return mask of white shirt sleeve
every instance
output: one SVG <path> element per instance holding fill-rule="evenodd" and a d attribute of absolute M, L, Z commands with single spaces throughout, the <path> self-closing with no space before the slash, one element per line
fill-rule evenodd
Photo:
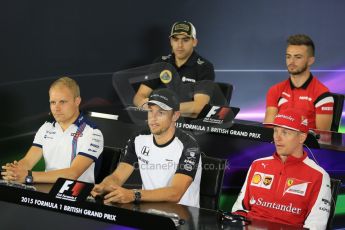
<path fill-rule="evenodd" d="M 43 124 L 39 129 L 35 135 L 34 142 L 33 140 L 33 145 L 38 147 L 42 148 L 44 143 L 44 135 L 45 135 L 47 130 L 47 126 L 50 124 L 46 122 L 46 123 Z"/>
<path fill-rule="evenodd" d="M 80 148 L 78 148 L 78 154 L 88 157 L 96 161 L 102 152 L 104 147 L 104 141 L 102 133 L 99 129 L 94 129 L 90 127 L 87 128 L 89 129 L 84 130 L 83 134 L 82 143 L 77 143 L 80 144 Z"/>
<path fill-rule="evenodd" d="M 243 205 L 243 201 L 245 197 L 248 180 L 248 177 L 251 171 L 251 167 L 252 167 L 251 165 L 247 173 L 245 181 L 242 187 L 239 195 L 237 199 L 232 208 L 232 212 L 240 211 L 247 212 L 248 212 Z"/>
<path fill-rule="evenodd" d="M 332 201 L 331 190 L 330 178 L 328 174 L 329 173 L 324 172 L 323 174 L 322 183 L 319 192 L 318 192 L 316 201 L 304 223 L 304 228 L 315 229 L 326 229 L 329 215 L 330 211 L 330 205 Z"/>

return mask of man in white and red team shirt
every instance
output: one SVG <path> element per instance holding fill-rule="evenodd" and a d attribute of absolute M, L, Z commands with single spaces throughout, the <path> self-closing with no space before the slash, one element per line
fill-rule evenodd
<path fill-rule="evenodd" d="M 232 208 L 232 212 L 246 217 L 250 219 L 261 219 L 291 225 L 313 229 L 325 229 L 327 224 L 330 210 L 331 198 L 330 178 L 326 171 L 318 165 L 312 160 L 308 158 L 307 154 L 303 149 L 303 144 L 306 139 L 308 130 L 307 121 L 298 111 L 290 109 L 279 112 L 273 123 L 274 129 L 273 137 L 276 151 L 272 156 L 255 160 L 252 164 L 249 170 L 244 184 L 237 200 Z"/>
<path fill-rule="evenodd" d="M 307 116 L 309 128 L 323 130 L 330 130 L 332 121 L 334 100 L 327 87 L 322 84 L 318 79 L 311 74 L 310 67 L 315 62 L 315 55 L 314 57 L 315 47 L 313 41 L 306 35 L 297 34 L 289 37 L 287 41 L 286 58 L 286 63 L 288 71 L 290 75 L 289 79 L 272 86 L 269 90 L 266 97 L 266 110 L 264 123 L 269 123 L 273 122 L 275 116 L 281 109 L 293 108 L 302 109 Z"/>

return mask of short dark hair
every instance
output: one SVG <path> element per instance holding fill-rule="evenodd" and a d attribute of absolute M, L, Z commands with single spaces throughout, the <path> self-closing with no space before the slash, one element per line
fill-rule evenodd
<path fill-rule="evenodd" d="M 304 34 L 297 34 L 295 35 L 291 35 L 287 40 L 287 45 L 303 45 L 307 46 L 309 54 L 314 57 L 315 53 L 315 47 L 314 43 L 310 37 Z"/>

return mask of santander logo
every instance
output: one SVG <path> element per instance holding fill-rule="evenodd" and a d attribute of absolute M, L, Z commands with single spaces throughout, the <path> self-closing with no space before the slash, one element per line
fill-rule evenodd
<path fill-rule="evenodd" d="M 249 202 L 251 204 L 249 205 L 254 205 L 261 206 L 267 208 L 278 210 L 290 213 L 297 214 L 301 214 L 302 209 L 297 207 L 294 207 L 292 203 L 286 204 L 281 204 L 274 202 L 270 202 L 266 201 L 265 202 L 263 198 L 258 198 L 257 200 L 252 196 Z"/>

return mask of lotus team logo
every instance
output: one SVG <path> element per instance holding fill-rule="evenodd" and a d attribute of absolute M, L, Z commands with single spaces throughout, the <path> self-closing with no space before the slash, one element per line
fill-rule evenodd
<path fill-rule="evenodd" d="M 169 84 L 167 83 L 171 82 L 172 78 L 172 74 L 170 70 L 164 70 L 160 73 L 160 77 L 161 81 L 165 84 Z"/>

